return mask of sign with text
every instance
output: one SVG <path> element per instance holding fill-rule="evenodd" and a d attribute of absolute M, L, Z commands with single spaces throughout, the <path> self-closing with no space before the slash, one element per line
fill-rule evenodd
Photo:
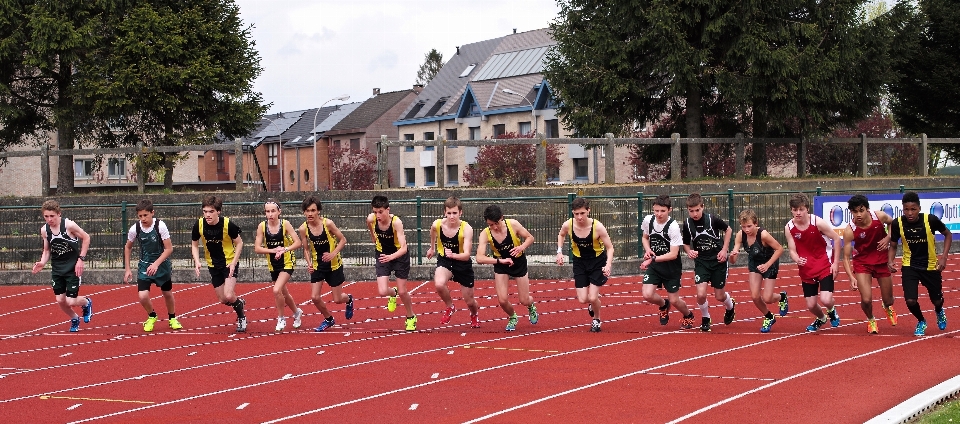
<path fill-rule="evenodd" d="M 920 212 L 937 216 L 953 234 L 960 234 L 960 193 L 947 193 L 925 192 L 919 193 L 920 201 Z M 847 208 L 850 195 L 844 196 L 815 196 L 813 201 L 814 205 L 812 213 L 826 219 L 835 227 L 846 227 L 851 220 L 851 213 Z M 871 210 L 883 211 L 895 219 L 902 215 L 902 193 L 894 194 L 865 194 L 869 202 Z M 936 240 L 942 240 L 942 236 L 938 232 Z"/>

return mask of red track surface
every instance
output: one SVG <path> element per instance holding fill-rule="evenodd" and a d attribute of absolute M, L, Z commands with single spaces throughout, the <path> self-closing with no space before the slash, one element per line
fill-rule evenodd
<path fill-rule="evenodd" d="M 590 334 L 586 309 L 575 300 L 571 281 L 535 281 L 530 284 L 542 318 L 534 327 L 522 316 L 515 333 L 503 332 L 506 320 L 489 281 L 477 282 L 482 328 L 471 330 L 462 300 L 449 326 L 438 325 L 442 306 L 430 283 L 411 282 L 420 332 L 403 333 L 402 307 L 388 314 L 373 282 L 347 283 L 346 292 L 353 294 L 358 309 L 352 322 L 345 321 L 341 305 L 329 304 L 339 324 L 323 334 L 312 331 L 321 318 L 309 301 L 309 283 L 291 283 L 291 291 L 306 313 L 303 329 L 277 334 L 270 284 L 240 284 L 237 291 L 247 299 L 248 333 L 235 335 L 233 310 L 217 303 L 209 285 L 175 284 L 178 315 L 185 329 L 174 333 L 161 320 L 153 334 L 142 333 L 143 312 L 133 286 L 84 286 L 80 292 L 95 299 L 94 319 L 73 335 L 47 286 L 0 286 L 0 419 L 4 422 L 263 422 L 271 420 L 369 422 L 657 422 L 863 422 L 935 384 L 960 374 L 960 347 L 956 338 L 960 324 L 957 263 L 952 262 L 943 276 L 950 328 L 939 332 L 926 292 L 921 287 L 921 304 L 931 325 L 923 339 L 912 335 L 916 320 L 907 312 L 896 275 L 899 327 L 878 319 L 881 335 L 867 335 L 857 293 L 849 290 L 846 275 L 841 275 L 836 296 L 842 324 L 813 334 L 804 331 L 813 316 L 805 310 L 795 266 L 782 266 L 778 287 L 789 292 L 791 313 L 777 321 L 770 334 L 759 334 L 760 316 L 750 300 L 744 268 L 732 269 L 727 288 L 737 301 L 737 320 L 730 326 L 722 325 L 723 308 L 709 295 L 714 324 L 712 333 L 678 329 L 679 312 L 672 311 L 669 325 L 659 326 L 655 307 L 641 301 L 639 277 L 614 277 L 603 289 L 603 332 Z M 681 294 L 689 305 L 696 305 L 688 271 Z M 161 317 L 167 312 L 156 289 L 154 303 Z M 874 313 L 884 316 L 877 299 Z"/>

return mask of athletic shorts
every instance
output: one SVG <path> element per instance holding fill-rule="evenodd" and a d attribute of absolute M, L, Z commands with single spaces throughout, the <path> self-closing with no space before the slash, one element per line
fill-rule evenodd
<path fill-rule="evenodd" d="M 440 268 L 440 267 L 448 269 L 452 274 L 452 280 L 455 281 L 464 287 L 473 288 L 475 283 L 475 278 L 471 261 L 460 261 L 447 258 L 443 256 L 439 256 L 437 259 L 437 267 Z"/>
<path fill-rule="evenodd" d="M 66 294 L 66 297 L 71 298 L 77 298 L 79 294 L 79 289 L 81 282 L 81 278 L 75 275 L 53 275 L 51 278 L 51 284 L 54 294 L 57 295 Z"/>
<path fill-rule="evenodd" d="M 917 300 L 919 297 L 918 288 L 921 283 L 926 288 L 931 300 L 937 300 L 942 299 L 942 272 L 935 270 L 922 270 L 907 266 L 902 268 L 902 283 L 905 300 Z"/>
<path fill-rule="evenodd" d="M 281 273 L 283 272 L 287 273 L 292 276 L 293 274 L 293 269 L 276 269 L 276 268 L 272 271 L 270 271 L 271 277 L 271 281 L 276 282 L 278 279 Z"/>
<path fill-rule="evenodd" d="M 342 266 L 335 270 L 315 270 L 310 275 L 310 283 L 326 282 L 331 287 L 336 287 L 341 285 L 345 280 L 344 268 Z"/>
<path fill-rule="evenodd" d="M 379 261 L 379 252 L 375 258 L 375 268 L 377 277 L 390 276 L 392 272 L 399 279 L 406 279 L 409 277 L 410 267 L 410 261 L 409 252 L 391 261 L 384 263 Z"/>
<path fill-rule="evenodd" d="M 834 280 L 832 274 L 829 274 L 821 279 L 815 279 L 813 283 L 803 282 L 802 285 L 804 297 L 811 297 L 818 296 L 820 292 L 825 291 L 830 292 L 834 292 Z"/>
<path fill-rule="evenodd" d="M 877 264 L 866 264 L 858 262 L 855 258 L 852 262 L 854 274 L 869 274 L 873 278 L 878 278 L 891 277 L 892 275 L 888 267 L 887 263 Z"/>
<path fill-rule="evenodd" d="M 224 284 L 230 272 L 230 267 L 209 267 L 208 269 L 211 276 L 211 283 L 214 288 L 218 288 Z M 237 278 L 239 274 L 239 263 L 238 263 L 232 277 Z"/>
<path fill-rule="evenodd" d="M 172 281 L 170 280 L 165 281 L 147 280 L 138 279 L 137 283 L 138 287 L 138 291 L 150 291 L 151 286 L 155 285 L 160 288 L 161 291 L 172 291 Z"/>
<path fill-rule="evenodd" d="M 707 261 L 705 260 L 695 260 L 695 284 L 705 283 L 709 282 L 711 287 L 718 289 L 724 289 L 728 273 L 728 267 L 726 262 L 720 262 L 716 260 Z"/>
<path fill-rule="evenodd" d="M 767 270 L 766 272 L 761 272 L 756 268 L 760 265 L 766 262 L 766 261 L 759 263 L 755 263 L 751 260 L 748 260 L 748 268 L 749 272 L 754 273 L 760 274 L 763 279 L 776 279 L 778 275 L 779 267 L 779 261 L 775 261 Z"/>
<path fill-rule="evenodd" d="M 607 257 L 605 252 L 601 256 L 594 258 L 584 259 L 573 256 L 572 260 L 572 264 L 575 286 L 577 288 L 585 288 L 590 285 L 599 286 L 603 286 L 607 280 L 607 276 L 603 275 L 602 269 L 606 264 Z"/>
<path fill-rule="evenodd" d="M 512 278 L 518 278 L 526 276 L 528 273 L 528 269 L 526 256 L 522 256 L 519 258 L 512 258 L 513 262 L 513 266 L 508 266 L 501 264 L 494 264 L 494 274 L 505 274 Z"/>
<path fill-rule="evenodd" d="M 648 268 L 644 275 L 642 283 L 654 285 L 658 288 L 665 288 L 668 293 L 677 293 L 681 286 L 681 275 L 671 276 L 665 275 L 653 268 Z"/>

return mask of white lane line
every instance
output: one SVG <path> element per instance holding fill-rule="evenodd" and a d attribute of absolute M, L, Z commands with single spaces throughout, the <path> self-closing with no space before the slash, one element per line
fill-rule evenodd
<path fill-rule="evenodd" d="M 235 409 L 240 410 L 241 410 L 245 408 L 245 407 L 249 405 L 249 403 L 242 403 Z"/>
<path fill-rule="evenodd" d="M 66 410 L 73 410 L 81 406 L 83 404 L 76 404 L 66 408 Z"/>
<path fill-rule="evenodd" d="M 317 354 L 318 355 L 324 354 L 326 352 L 322 350 L 320 351 L 318 351 Z"/>
<path fill-rule="evenodd" d="M 9 298 L 21 296 L 29 294 L 41 292 L 49 290 L 48 288 L 40 288 L 42 289 L 37 289 L 32 291 L 24 292 L 6 296 L 0 296 L 0 300 Z"/>
<path fill-rule="evenodd" d="M 454 350 L 450 350 L 447 354 L 449 355 L 453 355 L 454 354 Z"/>
<path fill-rule="evenodd" d="M 191 352 L 186 355 L 188 356 L 192 356 L 196 354 L 198 352 Z"/>
<path fill-rule="evenodd" d="M 290 379 L 292 376 L 292 374 L 288 374 L 290 373 L 286 374 L 280 379 L 287 380 L 285 379 Z"/>
<path fill-rule="evenodd" d="M 68 352 L 59 356 L 62 357 L 60 358 L 72 355 L 72 352 Z"/>
<path fill-rule="evenodd" d="M 439 373 L 435 373 L 430 376 L 432 377 L 430 378 L 435 379 L 439 377 Z"/>
<path fill-rule="evenodd" d="M 410 410 L 412 411 L 417 409 L 419 405 L 415 403 L 409 407 L 409 411 Z"/>

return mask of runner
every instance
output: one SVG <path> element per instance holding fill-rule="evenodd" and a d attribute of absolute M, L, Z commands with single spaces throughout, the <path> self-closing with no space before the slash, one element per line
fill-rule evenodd
<path fill-rule="evenodd" d="M 153 307 L 150 295 L 150 289 L 153 284 L 159 287 L 168 312 L 168 324 L 170 329 L 177 330 L 183 327 L 176 318 L 175 307 L 175 301 L 172 291 L 172 264 L 169 258 L 172 254 L 173 248 L 168 229 L 163 221 L 155 218 L 154 204 L 148 199 L 142 199 L 136 206 L 138 221 L 129 229 L 124 251 L 124 262 L 125 268 L 124 283 L 129 283 L 132 279 L 130 264 L 133 242 L 138 240 L 140 248 L 140 259 L 138 263 L 137 283 L 139 300 L 148 315 L 147 320 L 143 324 L 143 331 L 152 332 L 158 319 L 157 314 Z"/>
<path fill-rule="evenodd" d="M 416 331 L 417 318 L 413 311 L 411 298 L 406 288 L 406 284 L 410 269 L 410 258 L 408 254 L 402 221 L 396 216 L 390 213 L 389 200 L 384 196 L 378 195 L 373 197 L 371 204 L 373 212 L 367 216 L 367 224 L 376 248 L 376 272 L 378 289 L 380 296 L 388 296 L 388 303 L 387 307 L 389 312 L 395 312 L 398 296 L 403 303 L 406 312 L 405 331 Z M 391 272 L 396 276 L 396 287 L 390 287 L 389 283 Z"/>
<path fill-rule="evenodd" d="M 681 286 L 682 266 L 679 254 L 683 241 L 679 225 L 669 215 L 672 209 L 670 196 L 661 194 L 653 201 L 653 214 L 646 216 L 640 226 L 643 230 L 642 243 L 645 251 L 640 268 L 646 271 L 643 280 L 642 293 L 645 301 L 658 306 L 660 325 L 666 325 L 669 321 L 668 311 L 672 304 L 681 314 L 680 329 L 689 329 L 693 327 L 694 316 L 678 293 Z M 669 300 L 664 300 L 655 290 L 660 287 L 665 287 Z"/>
<path fill-rule="evenodd" d="M 779 269 L 779 259 L 783 252 L 783 248 L 777 240 L 767 231 L 759 226 L 759 221 L 754 211 L 750 209 L 746 209 L 739 214 L 740 230 L 735 239 L 734 249 L 730 255 L 729 261 L 735 263 L 742 245 L 748 256 L 749 282 L 752 300 L 763 317 L 761 333 L 768 333 L 776 320 L 772 312 L 767 308 L 767 304 L 779 303 L 779 316 L 786 316 L 789 308 L 786 291 L 781 291 L 778 298 L 775 298 L 775 284 Z"/>
<path fill-rule="evenodd" d="M 343 293 L 341 285 L 345 280 L 341 252 L 347 242 L 346 238 L 332 220 L 321 216 L 322 205 L 318 197 L 310 195 L 302 203 L 301 207 L 306 219 L 299 229 L 301 238 L 306 241 L 305 250 L 305 257 L 311 278 L 311 299 L 317 309 L 325 318 L 314 331 L 321 332 L 335 324 L 335 320 L 322 299 L 322 284 L 325 280 L 331 288 L 334 304 L 345 304 L 345 320 L 352 320 L 354 313 L 353 295 Z"/>
<path fill-rule="evenodd" d="M 817 319 L 807 327 L 807 331 L 817 331 L 828 320 L 818 303 L 818 293 L 820 303 L 826 307 L 832 328 L 840 325 L 840 317 L 835 308 L 834 293 L 834 281 L 837 274 L 840 250 L 834 247 L 839 246 L 840 238 L 833 229 L 829 222 L 809 212 L 809 198 L 800 192 L 792 196 L 789 202 L 793 217 L 785 226 L 785 233 L 791 258 L 798 266 L 807 308 Z"/>
<path fill-rule="evenodd" d="M 577 198 L 570 204 L 574 217 L 563 223 L 558 234 L 556 263 L 562 266 L 564 262 L 564 256 L 562 252 L 565 237 L 569 234 L 571 242 L 572 263 L 577 299 L 580 303 L 588 305 L 588 313 L 592 320 L 590 332 L 601 332 L 601 318 L 600 314 L 601 304 L 599 290 L 606 282 L 611 273 L 614 248 L 604 225 L 595 219 L 589 218 L 590 209 L 588 200 L 581 198 Z"/>
<path fill-rule="evenodd" d="M 688 196 L 686 203 L 689 217 L 684 222 L 682 234 L 685 251 L 688 257 L 694 260 L 695 266 L 694 280 L 697 293 L 697 302 L 702 316 L 701 331 L 707 332 L 711 331 L 711 318 L 708 306 L 707 294 L 708 284 L 713 287 L 716 300 L 724 305 L 725 309 L 723 323 L 729 326 L 735 318 L 735 301 L 724 289 L 728 275 L 727 264 L 727 255 L 732 229 L 720 218 L 712 214 L 704 215 L 704 203 L 702 197 L 698 192 Z"/>
<path fill-rule="evenodd" d="M 284 312 L 284 305 L 290 308 L 293 318 L 293 329 L 301 328 L 303 311 L 299 308 L 286 286 L 294 271 L 295 257 L 293 252 L 301 246 L 301 241 L 290 222 L 280 218 L 281 212 L 281 206 L 273 199 L 268 199 L 264 205 L 265 221 L 258 224 L 254 247 L 255 253 L 265 255 L 272 282 L 274 283 L 273 292 L 278 315 L 275 331 L 282 332 L 286 326 L 286 320 Z"/>
<path fill-rule="evenodd" d="M 443 312 L 440 323 L 442 325 L 448 324 L 456 309 L 446 283 L 451 280 L 457 282 L 460 286 L 461 295 L 470 313 L 470 326 L 475 329 L 480 327 L 478 314 L 479 306 L 474 296 L 474 285 L 475 279 L 471 259 L 471 252 L 473 236 L 473 228 L 465 221 L 461 220 L 462 212 L 462 205 L 459 199 L 455 197 L 450 197 L 444 203 L 444 218 L 436 220 L 431 227 L 430 235 L 431 239 L 430 246 L 426 254 L 428 259 L 437 256 L 437 266 L 435 272 L 434 280 L 437 293 L 446 306 Z"/>
<path fill-rule="evenodd" d="M 244 312 L 245 300 L 236 296 L 235 287 L 237 280 L 239 259 L 242 249 L 241 228 L 229 218 L 221 216 L 222 200 L 216 196 L 210 195 L 204 198 L 202 202 L 202 211 L 203 215 L 194 226 L 192 232 L 192 242 L 191 246 L 196 276 L 200 277 L 201 263 L 199 253 L 199 243 L 203 242 L 205 259 L 211 278 L 211 283 L 220 302 L 232 308 L 237 315 L 236 332 L 245 332 L 247 327 L 247 320 Z"/>
<path fill-rule="evenodd" d="M 523 252 L 534 243 L 534 236 L 516 220 L 504 218 L 500 207 L 496 205 L 490 205 L 484 211 L 484 217 L 488 227 L 483 230 L 479 237 L 476 259 L 478 264 L 494 264 L 495 286 L 499 304 L 508 317 L 508 322 L 505 331 L 514 331 L 518 322 L 518 317 L 513 306 L 509 300 L 509 281 L 512 277 L 516 282 L 518 295 L 520 303 L 527 307 L 530 324 L 537 324 L 539 316 L 536 307 L 530 294 L 527 259 Z M 487 256 L 486 252 L 488 243 L 493 257 Z"/>
<path fill-rule="evenodd" d="M 897 316 L 892 307 L 894 301 L 892 275 L 887 266 L 887 250 L 889 246 L 890 236 L 888 230 L 893 221 L 891 217 L 882 211 L 874 211 L 869 208 L 869 201 L 864 195 L 854 195 L 848 201 L 848 209 L 853 216 L 848 226 L 844 228 L 843 263 L 845 271 L 849 275 L 852 289 L 860 291 L 861 307 L 868 321 L 868 333 L 878 334 L 878 327 L 873 313 L 871 279 L 876 278 L 881 291 L 882 305 L 892 326 L 897 325 Z"/>
<path fill-rule="evenodd" d="M 70 333 L 79 331 L 80 318 L 72 308 L 81 307 L 83 322 L 89 323 L 93 315 L 92 299 L 78 294 L 90 241 L 89 235 L 73 221 L 62 217 L 59 203 L 55 200 L 46 200 L 41 207 L 45 225 L 41 227 L 40 234 L 43 239 L 43 248 L 41 259 L 35 263 L 32 269 L 33 274 L 40 272 L 49 260 L 51 264 L 51 284 L 58 306 L 71 320 Z"/>

